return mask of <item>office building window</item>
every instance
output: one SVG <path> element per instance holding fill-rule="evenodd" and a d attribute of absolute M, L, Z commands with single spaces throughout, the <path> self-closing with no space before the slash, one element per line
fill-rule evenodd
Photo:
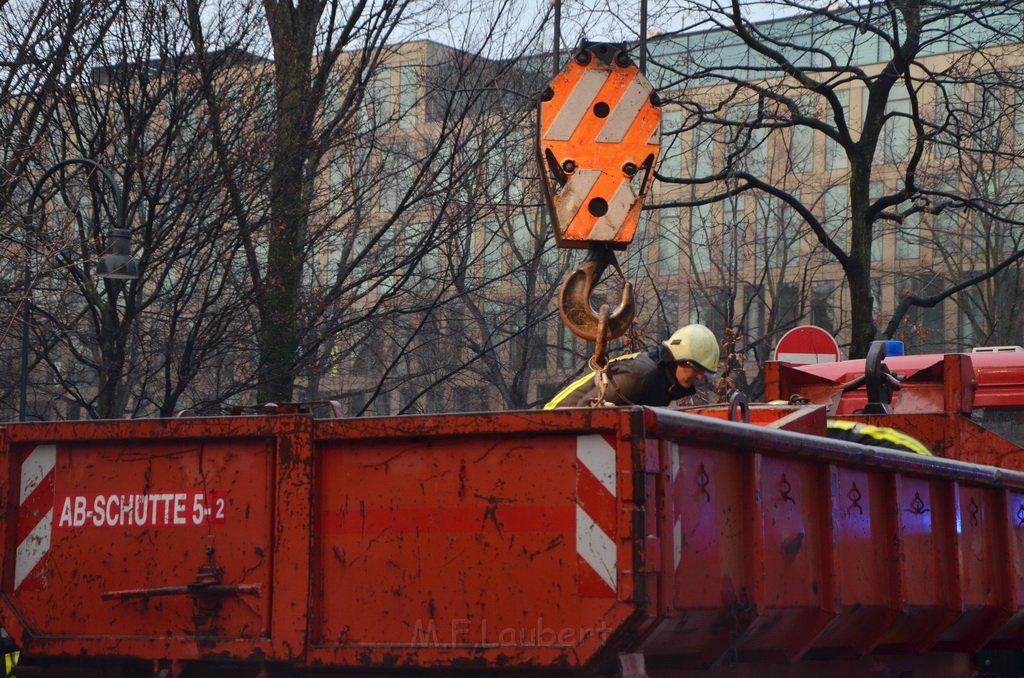
<path fill-rule="evenodd" d="M 571 369 L 577 367 L 580 358 L 576 355 L 576 346 L 577 338 L 563 323 L 559 322 L 557 326 L 558 345 L 557 352 L 557 366 L 561 369 Z"/>
<path fill-rule="evenodd" d="M 911 124 L 910 118 L 911 108 L 910 97 L 906 89 L 896 85 L 891 92 L 885 110 L 886 120 L 882 128 L 874 159 L 875 163 L 897 163 L 906 162 L 909 157 Z"/>
<path fill-rule="evenodd" d="M 711 129 L 707 126 L 698 126 L 693 130 L 694 145 L 693 143 L 694 176 L 701 177 L 710 175 L 713 170 L 713 162 L 714 150 L 713 135 Z"/>
<path fill-rule="evenodd" d="M 903 222 L 897 226 L 895 252 L 897 259 L 915 259 L 920 257 L 920 246 L 921 240 L 920 225 L 921 217 L 920 213 L 914 213 L 906 217 Z"/>
<path fill-rule="evenodd" d="M 662 151 L 660 171 L 664 175 L 670 177 L 680 177 L 682 170 L 682 146 L 680 129 L 682 121 L 682 113 L 677 110 L 669 110 L 663 112 L 661 124 L 661 145 Z"/>
<path fill-rule="evenodd" d="M 398 124 L 401 129 L 415 129 L 417 122 L 418 80 L 418 69 L 415 62 L 406 61 L 401 63 L 398 69 L 399 77 L 398 110 Z"/>
<path fill-rule="evenodd" d="M 796 125 L 790 131 L 789 159 L 791 171 L 804 173 L 813 171 L 813 155 L 814 130 L 810 127 L 803 125 Z M 816 118 L 815 101 L 814 97 L 803 96 L 796 99 L 796 106 L 800 116 Z"/>
<path fill-rule="evenodd" d="M 662 211 L 658 232 L 659 236 L 658 243 L 658 261 L 657 270 L 659 275 L 665 276 L 679 274 L 681 249 L 680 244 L 680 226 L 679 213 L 677 209 L 670 208 Z"/>
<path fill-rule="evenodd" d="M 694 272 L 699 273 L 706 273 L 710 271 L 711 265 L 711 205 L 699 205 L 690 208 L 690 248 L 691 260 Z"/>
<path fill-rule="evenodd" d="M 810 303 L 811 323 L 831 333 L 836 331 L 836 312 L 839 307 L 839 297 L 841 290 L 836 282 L 814 282 L 811 287 L 811 299 Z"/>

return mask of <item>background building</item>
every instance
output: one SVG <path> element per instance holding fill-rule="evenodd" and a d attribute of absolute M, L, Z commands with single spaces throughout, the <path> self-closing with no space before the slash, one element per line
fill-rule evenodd
<path fill-rule="evenodd" d="M 553 246 L 534 156 L 535 96 L 553 75 L 550 55 L 526 40 L 513 54 L 449 47 L 427 40 L 326 45 L 309 64 L 301 96 L 287 97 L 282 59 L 266 57 L 258 39 L 203 53 L 169 35 L 151 36 L 168 56 L 157 60 L 106 52 L 87 83 L 10 92 L 5 105 L 4 246 L 0 408 L 17 417 L 21 323 L 29 306 L 31 418 L 168 415 L 183 409 L 210 413 L 253 401 L 275 381 L 294 399 L 336 399 L 355 415 L 523 408 L 541 405 L 582 367 L 591 349 L 563 328 L 556 309 L 557 286 L 582 255 Z M 851 272 L 870 261 L 871 321 L 921 351 L 963 350 L 977 344 L 1024 344 L 1021 321 L 1022 185 L 1021 45 L 1013 33 L 1015 5 L 990 8 L 986 23 L 971 6 L 955 17 L 923 15 L 915 44 L 908 46 L 902 19 L 829 8 L 795 18 L 660 36 L 648 42 L 648 75 L 664 100 L 662 158 L 637 237 L 620 260 L 638 295 L 636 330 L 614 346 L 623 352 L 654 342 L 686 322 L 704 322 L 728 341 L 734 368 L 723 385 L 760 393 L 760 367 L 782 332 L 809 322 L 831 330 L 848 350 L 858 335 Z M 94 157 L 122 179 L 143 280 L 116 288 L 94 282 L 90 275 L 113 204 L 87 175 L 70 172 L 41 188 L 46 214 L 24 214 L 27 191 L 50 163 L 70 156 Z M 989 277 L 927 307 L 912 306 L 887 329 L 903 297 L 937 295 L 979 275 Z M 99 45 L 130 45 L 131 23 Z M 600 293 L 617 298 L 619 281 L 610 281 Z M 154 44 L 139 44 L 136 54 L 159 52 Z"/>

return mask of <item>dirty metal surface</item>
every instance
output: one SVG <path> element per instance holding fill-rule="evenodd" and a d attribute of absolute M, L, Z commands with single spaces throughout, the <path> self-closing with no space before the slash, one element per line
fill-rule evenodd
<path fill-rule="evenodd" d="M 831 663 L 902 654 L 922 657 L 917 667 L 933 666 L 938 652 L 961 658 L 983 648 L 1022 649 L 1024 638 L 1024 473 L 861 446 L 805 433 L 823 426 L 821 406 L 751 412 L 751 424 L 654 408 L 614 408 L 323 421 L 297 415 L 204 419 L 10 425 L 0 429 L 0 494 L 4 502 L 0 620 L 30 656 L 59 663 L 108 658 L 251 668 L 254 676 L 267 661 L 297 670 L 446 671 L 604 671 L 622 654 L 642 656 L 652 676 L 670 670 L 798 662 L 812 672 Z"/>

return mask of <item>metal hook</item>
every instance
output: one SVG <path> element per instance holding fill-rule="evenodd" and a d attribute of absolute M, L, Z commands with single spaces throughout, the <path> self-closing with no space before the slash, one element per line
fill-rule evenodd
<path fill-rule="evenodd" d="M 589 362 L 590 368 L 595 371 L 601 370 L 607 366 L 608 362 L 606 355 L 606 345 L 609 338 L 608 333 L 608 322 L 610 315 L 610 310 L 608 304 L 602 304 L 599 311 L 598 316 L 597 335 L 595 341 L 595 346 L 594 353 Z"/>
<path fill-rule="evenodd" d="M 893 391 L 900 389 L 900 382 L 890 371 L 883 361 L 887 354 L 885 341 L 873 341 L 870 346 L 865 362 L 865 380 L 867 395 L 867 402 L 861 413 L 866 414 L 888 414 L 893 411 L 891 406 Z"/>
<path fill-rule="evenodd" d="M 632 284 L 628 282 L 624 284 L 620 301 L 616 309 L 608 315 L 606 322 L 602 323 L 602 318 L 591 306 L 590 299 L 596 284 L 609 263 L 615 263 L 614 253 L 606 246 L 593 246 L 590 251 L 587 258 L 581 266 L 567 276 L 562 285 L 559 302 L 560 315 L 565 325 L 576 335 L 588 341 L 609 340 L 622 336 L 630 328 L 635 312 L 633 300 Z"/>
<path fill-rule="evenodd" d="M 743 423 L 750 423 L 750 408 L 749 401 L 745 393 L 736 390 L 730 398 L 728 409 L 728 421 L 739 421 Z"/>

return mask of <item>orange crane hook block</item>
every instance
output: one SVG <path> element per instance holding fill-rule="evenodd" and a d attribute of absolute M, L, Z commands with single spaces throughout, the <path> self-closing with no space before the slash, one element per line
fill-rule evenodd
<path fill-rule="evenodd" d="M 599 242 L 621 250 L 631 242 L 651 180 L 660 145 L 660 112 L 658 98 L 650 83 L 632 62 L 623 46 L 596 43 L 585 44 L 561 72 L 553 79 L 541 98 L 539 120 L 539 155 L 548 203 L 560 247 L 583 248 Z"/>

